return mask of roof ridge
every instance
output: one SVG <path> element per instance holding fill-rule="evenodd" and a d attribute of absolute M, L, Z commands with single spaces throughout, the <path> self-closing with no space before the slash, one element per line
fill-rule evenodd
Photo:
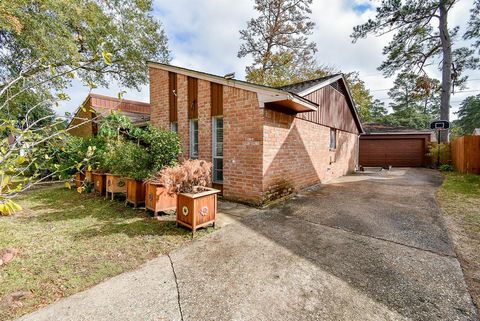
<path fill-rule="evenodd" d="M 89 93 L 89 97 L 101 99 L 111 100 L 119 102 L 137 104 L 150 106 L 150 103 L 146 102 L 139 101 L 126 99 L 118 99 L 120 98 L 105 95 L 93 93 Z"/>
<path fill-rule="evenodd" d="M 332 78 L 343 75 L 343 73 L 335 73 L 337 74 L 333 74 L 326 76 L 319 77 L 307 80 L 296 82 L 274 88 L 279 88 L 279 89 L 291 86 L 294 86 L 304 84 L 310 82 L 314 82 L 322 80 L 324 80 Z"/>

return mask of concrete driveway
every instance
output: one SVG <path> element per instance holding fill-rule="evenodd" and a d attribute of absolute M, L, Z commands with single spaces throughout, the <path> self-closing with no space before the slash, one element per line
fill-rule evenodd
<path fill-rule="evenodd" d="M 377 172 L 352 175 L 302 193 L 295 198 L 266 210 L 253 210 L 227 203 L 223 205 L 223 221 L 232 223 L 209 236 L 171 254 L 151 261 L 138 270 L 115 277 L 89 290 L 72 296 L 25 317 L 21 320 L 287 320 L 478 320 L 434 196 L 442 178 L 435 172 L 424 169 L 397 169 L 390 172 Z"/>

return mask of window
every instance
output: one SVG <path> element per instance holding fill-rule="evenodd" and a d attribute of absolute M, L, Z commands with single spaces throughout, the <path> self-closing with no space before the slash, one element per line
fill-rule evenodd
<path fill-rule="evenodd" d="M 198 139 L 198 119 L 191 119 L 190 122 L 190 158 L 193 159 L 198 159 L 199 144 Z"/>
<path fill-rule="evenodd" d="M 223 183 L 223 117 L 213 117 L 213 145 L 212 143 L 213 151 L 212 153 L 213 157 L 213 181 L 219 183 Z"/>
<path fill-rule="evenodd" d="M 337 146 L 336 133 L 336 129 L 330 128 L 330 142 L 329 146 L 330 150 L 335 150 Z"/>
<path fill-rule="evenodd" d="M 178 134 L 178 123 L 176 122 L 171 122 L 170 127 L 171 131 L 172 131 Z"/>

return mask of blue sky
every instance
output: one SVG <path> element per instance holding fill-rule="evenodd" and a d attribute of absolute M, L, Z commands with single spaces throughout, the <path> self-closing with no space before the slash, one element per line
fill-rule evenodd
<path fill-rule="evenodd" d="M 220 75 L 232 72 L 236 72 L 236 78 L 243 79 L 245 67 L 251 63 L 250 58 L 237 59 L 237 52 L 240 44 L 239 30 L 245 27 L 248 20 L 256 15 L 253 9 L 254 0 L 233 1 L 229 0 L 163 0 L 154 2 L 154 16 L 162 22 L 169 38 L 169 47 L 172 53 L 172 64 Z M 388 104 L 387 92 L 394 80 L 385 78 L 376 69 L 383 60 L 382 47 L 389 42 L 390 36 L 370 37 L 353 45 L 349 36 L 354 26 L 364 22 L 375 14 L 375 5 L 379 1 L 357 0 L 313 0 L 311 18 L 317 24 L 311 39 L 317 43 L 318 50 L 316 57 L 319 63 L 333 66 L 345 72 L 358 71 L 373 95 Z M 77 82 L 68 90 L 71 100 L 61 104 L 56 113 L 72 112 L 80 105 L 88 93 L 88 89 Z M 127 90 L 123 98 L 149 102 L 148 86 L 143 86 L 141 91 L 122 88 L 114 83 L 108 88 L 98 88 L 93 91 L 96 93 L 116 96 L 120 90 Z M 456 6 L 450 17 L 450 25 L 459 25 L 464 28 L 473 0 L 461 0 Z M 469 72 L 472 80 L 467 83 L 469 92 L 456 93 L 452 98 L 453 111 L 466 96 L 480 93 L 480 72 Z M 432 76 L 441 77 L 436 69 L 432 69 Z"/>

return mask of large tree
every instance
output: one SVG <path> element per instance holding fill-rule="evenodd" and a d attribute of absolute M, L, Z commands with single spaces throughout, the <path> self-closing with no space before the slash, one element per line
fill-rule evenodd
<path fill-rule="evenodd" d="M 381 4 L 377 7 L 375 19 L 370 19 L 364 24 L 355 27 L 352 36 L 355 41 L 370 34 L 379 35 L 393 33 L 393 38 L 383 51 L 387 58 L 379 68 L 386 76 L 391 76 L 399 71 L 413 73 L 420 75 L 426 75 L 426 67 L 435 64 L 438 57 L 441 61 L 440 68 L 442 73 L 440 118 L 450 120 L 450 98 L 453 85 L 461 85 L 467 78 L 461 74 L 467 68 L 474 68 L 479 61 L 473 57 L 473 50 L 465 47 L 455 47 L 455 40 L 459 31 L 459 26 L 449 27 L 448 18 L 450 12 L 458 0 L 382 0 Z M 448 133 L 445 132 L 441 137 L 442 141 L 448 141 Z"/>
<path fill-rule="evenodd" d="M 259 11 L 259 16 L 248 21 L 247 28 L 240 31 L 240 37 L 243 42 L 238 53 L 239 58 L 249 56 L 253 57 L 253 65 L 246 67 L 246 80 L 260 84 L 278 86 L 282 84 L 292 82 L 298 74 L 302 74 L 313 65 L 313 56 L 316 50 L 315 43 L 309 41 L 308 37 L 312 32 L 314 24 L 308 16 L 311 12 L 310 7 L 312 0 L 255 0 L 255 10 Z"/>
<path fill-rule="evenodd" d="M 386 122 L 413 128 L 427 128 L 429 123 L 438 117 L 439 112 L 440 90 L 440 85 L 438 80 L 425 77 L 419 77 L 415 74 L 409 73 L 400 73 L 395 80 L 393 87 L 389 90 L 388 94 L 392 101 L 389 106 L 393 109 L 393 113 L 389 114 L 385 119 Z"/>
<path fill-rule="evenodd" d="M 20 193 L 44 180 L 59 174 L 61 170 L 60 164 L 51 164 L 52 156 L 48 147 L 62 145 L 67 136 L 64 129 L 64 120 L 53 113 L 51 107 L 68 98 L 64 91 L 74 78 L 92 88 L 98 85 L 108 86 L 113 79 L 124 86 L 136 88 L 148 81 L 146 60 L 168 61 L 167 40 L 160 23 L 151 17 L 152 3 L 148 0 L 117 0 L 113 1 L 91 0 L 13 0 L 0 2 L 0 215 L 13 213 L 20 208 L 13 200 Z M 50 172 L 42 172 L 48 163 Z M 80 120 L 77 127 L 90 120 Z M 90 148 L 89 153 L 94 152 L 94 148 Z"/>
<path fill-rule="evenodd" d="M 413 108 L 420 113 L 431 116 L 433 118 L 437 118 L 439 113 L 440 91 L 440 81 L 426 77 L 418 77 L 417 75 L 410 73 L 400 73 L 395 80 L 393 86 L 389 91 L 388 94 L 392 101 L 389 106 L 395 111 L 405 108 Z"/>

